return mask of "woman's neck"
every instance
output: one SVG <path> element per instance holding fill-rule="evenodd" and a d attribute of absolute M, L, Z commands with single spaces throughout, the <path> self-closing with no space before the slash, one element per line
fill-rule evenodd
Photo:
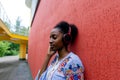
<path fill-rule="evenodd" d="M 63 58 L 69 54 L 69 52 L 66 48 L 62 48 L 62 49 L 58 51 L 59 56 L 59 60 L 63 59 Z"/>

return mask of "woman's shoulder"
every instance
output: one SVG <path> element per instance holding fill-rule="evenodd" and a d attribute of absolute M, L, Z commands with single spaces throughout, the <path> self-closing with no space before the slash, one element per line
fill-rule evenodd
<path fill-rule="evenodd" d="M 76 53 L 70 52 L 67 60 L 65 61 L 69 60 L 68 61 L 66 65 L 66 67 L 70 67 L 71 66 L 76 67 L 74 66 L 79 66 L 83 68 L 84 68 L 81 60 L 79 56 L 78 58 L 78 55 L 74 54 Z"/>
<path fill-rule="evenodd" d="M 70 52 L 69 55 L 70 59 L 71 57 L 70 62 L 81 62 L 80 56 L 79 58 L 78 55 L 74 54 L 76 53 Z"/>
<path fill-rule="evenodd" d="M 72 52 L 71 51 L 68 55 L 62 62 L 58 68 L 59 73 L 60 72 L 63 72 L 64 74 L 68 74 L 68 72 L 75 72 L 80 70 L 80 72 L 84 72 L 84 68 L 82 62 L 78 56 Z"/>

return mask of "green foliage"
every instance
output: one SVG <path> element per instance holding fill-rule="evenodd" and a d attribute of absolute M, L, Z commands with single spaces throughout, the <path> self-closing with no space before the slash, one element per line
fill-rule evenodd
<path fill-rule="evenodd" d="M 21 25 L 21 21 L 20 17 L 17 17 L 16 23 L 16 27 L 19 27 Z"/>
<path fill-rule="evenodd" d="M 15 50 L 19 51 L 19 44 L 11 43 L 10 44 L 10 50 Z"/>
<path fill-rule="evenodd" d="M 22 26 L 21 23 L 22 21 L 20 17 L 19 16 L 16 20 L 15 26 L 14 24 L 12 27 L 11 23 L 8 22 L 4 22 L 6 26 L 7 26 L 10 31 L 12 31 L 12 33 L 19 34 L 19 35 L 28 36 L 29 32 L 29 26 Z"/>
<path fill-rule="evenodd" d="M 19 44 L 17 44 L 5 41 L 0 41 L 0 57 L 12 55 L 17 55 L 19 52 Z"/>
<path fill-rule="evenodd" d="M 14 50 L 7 50 L 5 54 L 5 56 L 17 55 L 19 52 L 20 51 Z"/>
<path fill-rule="evenodd" d="M 4 56 L 6 52 L 10 47 L 9 48 L 10 43 L 9 42 L 1 41 L 0 42 L 0 57 Z"/>
<path fill-rule="evenodd" d="M 19 32 L 20 36 L 21 35 L 27 36 L 29 33 L 28 32 L 28 28 L 24 27 L 25 26 L 20 26 L 19 30 L 20 28 L 20 30 L 16 32 Z"/>
<path fill-rule="evenodd" d="M 21 26 L 21 20 L 19 16 L 16 20 L 15 28 L 15 32 L 14 33 L 26 36 L 28 36 L 29 32 L 29 28 L 24 27 L 26 26 Z"/>

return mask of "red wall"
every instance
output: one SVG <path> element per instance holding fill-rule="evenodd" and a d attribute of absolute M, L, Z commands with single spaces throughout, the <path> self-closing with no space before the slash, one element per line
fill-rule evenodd
<path fill-rule="evenodd" d="M 76 41 L 75 45 L 73 45 L 72 50 L 78 54 L 82 60 L 85 67 L 85 80 L 118 80 L 120 76 L 120 0 L 41 0 L 40 4 L 39 4 L 37 12 L 31 28 L 31 30 L 29 38 L 29 46 L 28 50 L 29 54 L 28 56 L 28 60 L 32 73 L 33 77 L 35 77 L 39 68 L 41 68 L 41 66 L 44 60 L 47 51 L 49 39 L 49 35 L 50 31 L 59 21 L 63 20 L 76 24 L 79 30 L 79 34 Z"/>

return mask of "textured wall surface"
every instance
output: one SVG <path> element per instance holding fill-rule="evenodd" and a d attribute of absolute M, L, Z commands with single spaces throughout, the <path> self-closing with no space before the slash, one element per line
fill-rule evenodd
<path fill-rule="evenodd" d="M 72 47 L 72 50 L 78 54 L 82 61 L 85 67 L 85 80 L 118 80 L 120 75 L 120 0 L 41 0 L 41 1 L 36 14 L 32 25 L 29 40 L 28 54 L 29 52 L 28 58 L 28 62 L 29 62 L 33 77 L 35 77 L 37 73 L 38 69 L 40 69 L 44 60 L 47 51 L 49 39 L 49 35 L 50 31 L 54 26 L 57 23 L 62 20 L 64 20 L 77 25 L 79 32 L 79 34 L 75 43 Z"/>

